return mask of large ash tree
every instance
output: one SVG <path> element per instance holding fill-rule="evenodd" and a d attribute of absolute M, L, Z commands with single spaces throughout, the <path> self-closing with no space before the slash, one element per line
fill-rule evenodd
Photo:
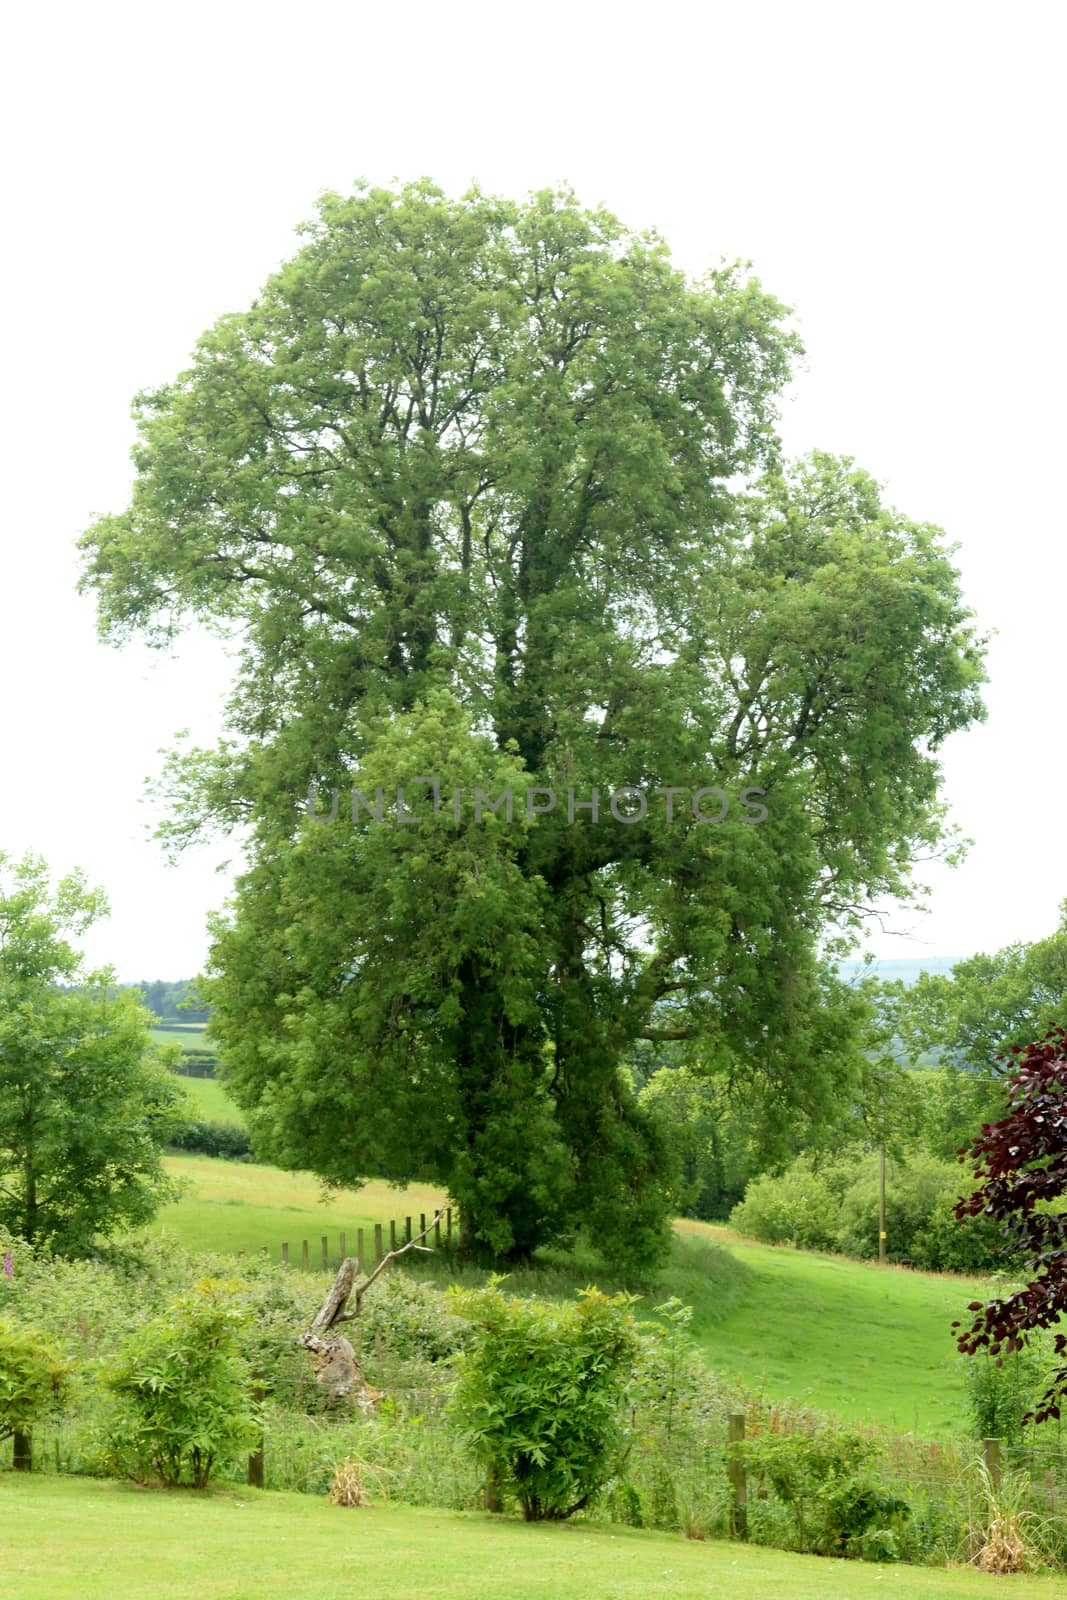
<path fill-rule="evenodd" d="M 637 1039 L 687 1040 L 702 1067 L 815 1113 L 845 1101 L 860 1066 L 858 1009 L 816 957 L 823 933 L 860 917 L 873 896 L 907 892 L 911 860 L 944 844 L 935 749 L 980 713 L 981 654 L 938 531 L 884 508 L 869 476 L 822 454 L 787 469 L 778 454 L 773 411 L 797 347 L 782 307 L 739 267 L 691 283 L 671 264 L 664 243 L 550 191 L 516 205 L 473 192 L 457 202 L 426 183 L 325 198 L 300 250 L 245 312 L 220 319 L 175 383 L 138 399 L 137 478 L 129 510 L 100 520 L 82 541 L 105 635 L 169 641 L 190 616 L 231 631 L 242 652 L 226 738 L 217 750 L 177 754 L 170 841 L 240 828 L 250 860 L 229 915 L 214 923 L 213 1029 L 261 1150 L 341 1185 L 375 1174 L 439 1179 L 462 1210 L 464 1247 L 508 1259 L 583 1223 L 628 1260 L 652 1257 L 664 1234 L 664 1154 L 619 1065 Z M 515 814 L 473 815 L 475 787 L 494 800 L 512 788 Z M 381 785 L 385 820 L 350 815 L 353 788 L 373 802 Z M 523 797 L 534 787 L 556 792 L 554 809 L 528 817 Z M 767 816 L 740 801 L 744 787 L 762 787 Z"/>

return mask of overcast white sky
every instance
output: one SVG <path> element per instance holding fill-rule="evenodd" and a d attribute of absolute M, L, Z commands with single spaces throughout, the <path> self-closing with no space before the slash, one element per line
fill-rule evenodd
<path fill-rule="evenodd" d="M 6 525 L 0 550 L 0 667 L 4 696 L 0 850 L 39 850 L 57 870 L 79 864 L 108 891 L 114 913 L 86 945 L 127 979 L 190 975 L 205 959 L 204 913 L 225 896 L 224 842 L 169 870 L 147 835 L 141 783 L 178 727 L 211 741 L 225 684 L 225 661 L 194 643 L 174 659 L 97 644 L 93 602 L 76 596 L 73 541 L 96 513 L 123 507 L 131 480 L 129 402 L 137 389 L 174 377 L 200 334 L 220 313 L 245 307 L 268 272 L 296 248 L 292 231 L 321 189 L 429 175 L 456 193 L 474 180 L 513 197 L 561 179 L 635 226 L 657 225 L 682 266 L 696 272 L 724 257 L 750 257 L 767 287 L 796 308 L 809 359 L 785 407 L 784 434 L 791 453 L 817 446 L 857 457 L 908 515 L 941 524 L 958 543 L 967 600 L 995 630 L 986 726 L 956 737 L 945 750 L 946 798 L 975 847 L 964 867 L 935 873 L 932 915 L 894 919 L 870 940 L 877 956 L 960 955 L 1050 933 L 1067 890 L 1063 684 L 1064 510 L 1058 483 L 1064 430 L 1062 23 L 1054 6 L 661 4 L 637 10 L 585 5 L 168 5 L 22 9 L 9 17 L 1 133 L 6 154 L 2 427 Z"/>

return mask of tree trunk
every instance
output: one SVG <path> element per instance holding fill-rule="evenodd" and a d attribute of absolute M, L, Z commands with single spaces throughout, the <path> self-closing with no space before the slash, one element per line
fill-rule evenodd
<path fill-rule="evenodd" d="M 373 1408 L 382 1397 L 382 1393 L 368 1384 L 354 1349 L 347 1339 L 332 1330 L 338 1323 L 358 1320 L 362 1311 L 363 1297 L 391 1261 L 413 1249 L 429 1249 L 421 1242 L 439 1223 L 444 1211 L 442 1207 L 418 1235 L 384 1257 L 370 1274 L 357 1284 L 360 1263 L 355 1257 L 348 1257 L 342 1262 L 333 1282 L 309 1329 L 298 1337 L 298 1342 L 313 1354 L 316 1366 L 316 1382 L 335 1398 L 349 1398 L 365 1412 Z M 348 1300 L 354 1295 L 355 1311 L 346 1311 Z"/>

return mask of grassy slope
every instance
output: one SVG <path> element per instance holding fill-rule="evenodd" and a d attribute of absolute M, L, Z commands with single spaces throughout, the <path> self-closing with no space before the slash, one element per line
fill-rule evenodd
<path fill-rule="evenodd" d="M 695 1330 L 712 1368 L 741 1376 L 751 1386 L 763 1386 L 770 1397 L 804 1402 L 854 1421 L 877 1421 L 936 1440 L 962 1432 L 965 1422 L 962 1377 L 949 1325 L 982 1290 L 979 1280 L 887 1268 L 837 1257 L 744 1242 L 721 1227 L 683 1221 L 677 1225 L 684 1237 L 705 1239 L 724 1247 L 747 1275 L 728 1298 L 711 1293 L 694 1302 L 697 1315 Z"/>
<path fill-rule="evenodd" d="M 342 1191 L 323 1203 L 319 1183 L 307 1174 L 289 1174 L 272 1167 L 222 1161 L 196 1155 L 176 1155 L 165 1158 L 166 1171 L 190 1184 L 187 1194 L 175 1205 L 163 1207 L 147 1233 L 173 1236 L 192 1249 L 253 1252 L 266 1245 L 272 1259 L 279 1260 L 282 1241 L 290 1242 L 290 1260 L 297 1261 L 301 1239 L 308 1238 L 313 1258 L 317 1259 L 321 1234 L 330 1236 L 331 1260 L 336 1255 L 338 1230 L 345 1230 L 347 1250 L 355 1252 L 358 1228 L 373 1229 L 374 1224 L 426 1212 L 429 1218 L 440 1202 L 439 1191 L 417 1184 L 402 1192 L 375 1181 L 359 1191 Z"/>
<path fill-rule="evenodd" d="M 245 1124 L 244 1114 L 227 1093 L 224 1087 L 218 1080 L 201 1078 L 182 1077 L 180 1081 L 183 1087 L 189 1094 L 194 1103 L 197 1115 L 203 1119 L 211 1121 L 231 1123 L 241 1126 Z"/>
<path fill-rule="evenodd" d="M 727 1592 L 732 1600 L 949 1600 L 990 1600 L 1006 1583 L 977 1573 L 844 1563 L 727 1543 L 695 1543 L 663 1534 L 620 1528 L 610 1531 L 585 1524 L 527 1526 L 501 1518 L 403 1508 L 339 1509 L 311 1496 L 257 1492 L 159 1493 L 103 1481 L 5 1475 L 0 1481 L 0 1517 L 8 1533 L 0 1545 L 0 1591 L 7 1600 L 186 1600 L 334 1600 L 338 1594 L 358 1600 L 635 1600 L 666 1594 L 673 1600 L 701 1600 Z M 1057 1578 L 1014 1577 L 1008 1582 L 1013 1600 L 1065 1600 L 1067 1582 Z"/>
<path fill-rule="evenodd" d="M 181 1082 L 193 1098 L 198 1115 L 208 1120 L 231 1122 L 243 1126 L 245 1119 L 240 1109 L 229 1096 L 221 1083 L 213 1079 L 189 1078 L 182 1077 Z M 152 1028 L 149 1033 L 154 1043 L 165 1045 L 178 1045 L 184 1052 L 210 1050 L 214 1048 L 211 1041 L 205 1036 L 205 1024 L 167 1024 Z"/>

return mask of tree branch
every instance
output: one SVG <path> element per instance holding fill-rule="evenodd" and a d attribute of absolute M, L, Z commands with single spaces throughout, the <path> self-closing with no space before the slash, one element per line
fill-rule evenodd
<path fill-rule="evenodd" d="M 441 1207 L 424 1230 L 396 1250 L 388 1252 L 363 1283 L 355 1288 L 355 1278 L 360 1269 L 358 1258 L 348 1257 L 342 1263 L 331 1287 L 312 1323 L 309 1333 L 316 1336 L 326 1333 L 336 1324 L 354 1320 L 361 1314 L 363 1296 L 390 1263 L 411 1249 L 420 1248 L 420 1241 L 428 1235 L 445 1214 L 445 1208 Z M 354 1290 L 356 1310 L 347 1314 L 344 1309 Z"/>

